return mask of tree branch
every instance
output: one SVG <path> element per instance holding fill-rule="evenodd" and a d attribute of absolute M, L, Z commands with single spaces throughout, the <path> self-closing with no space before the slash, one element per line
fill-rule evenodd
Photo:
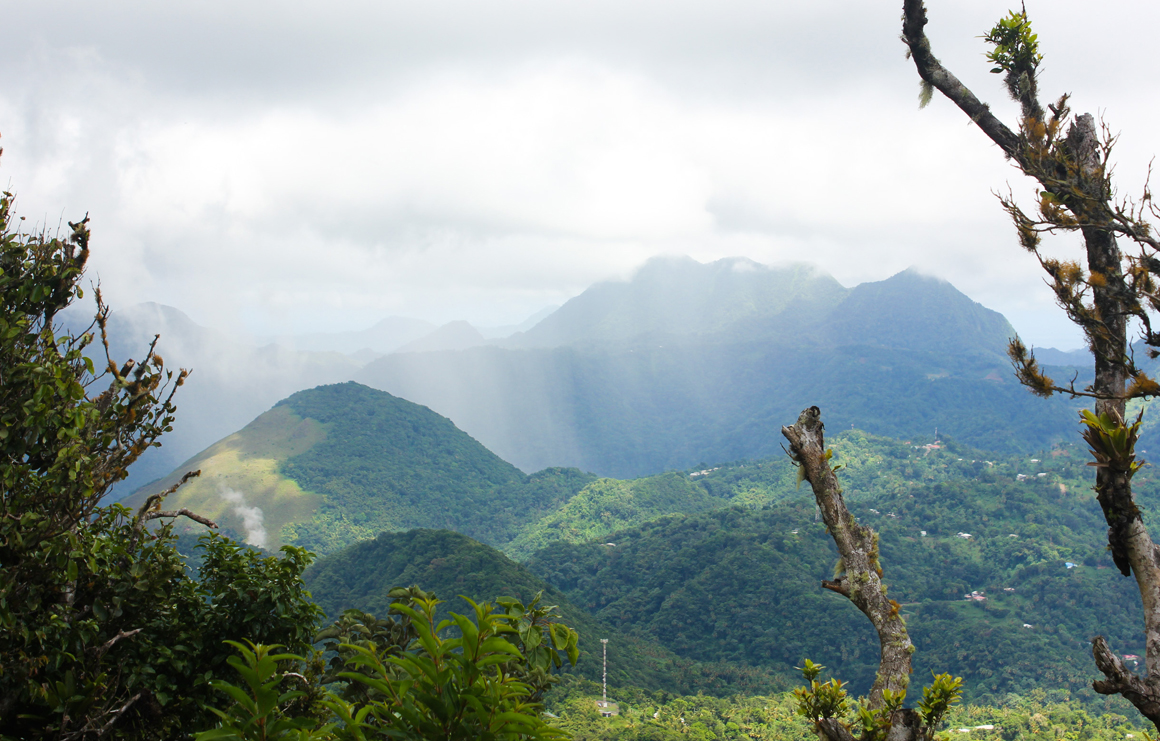
<path fill-rule="evenodd" d="M 1120 658 L 1111 649 L 1103 636 L 1097 636 L 1093 641 L 1093 656 L 1098 669 L 1105 675 L 1106 679 L 1094 681 L 1092 687 L 1098 693 L 1108 695 L 1120 694 L 1127 699 L 1144 715 L 1160 728 L 1160 690 L 1155 679 L 1139 677 L 1127 669 Z"/>
<path fill-rule="evenodd" d="M 897 602 L 888 598 L 879 561 L 877 533 L 865 526 L 858 524 L 846 507 L 837 478 L 829 464 L 830 454 L 824 447 L 824 428 L 818 407 L 814 406 L 803 411 L 795 424 L 781 429 L 790 446 L 789 455 L 801 468 L 805 478 L 810 483 L 823 519 L 837 547 L 845 572 L 833 581 L 823 581 L 822 586 L 845 596 L 868 617 L 878 634 L 881 648 L 880 666 L 867 705 L 873 710 L 883 707 L 883 690 L 905 694 L 911 671 L 911 655 L 914 650 Z"/>
<path fill-rule="evenodd" d="M 911 56 L 922 80 L 936 88 L 968 115 L 973 122 L 995 143 L 1000 147 L 1009 158 L 1020 160 L 1021 154 L 1020 138 L 991 113 L 989 106 L 982 102 L 948 70 L 940 62 L 932 53 L 924 28 L 927 23 L 926 10 L 922 0 L 904 0 L 903 31 L 902 38 L 909 48 Z"/>
<path fill-rule="evenodd" d="M 174 518 L 183 516 L 207 526 L 215 529 L 219 526 L 213 521 L 184 508 L 173 511 L 158 511 L 147 513 L 141 518 L 140 522 L 161 518 Z"/>

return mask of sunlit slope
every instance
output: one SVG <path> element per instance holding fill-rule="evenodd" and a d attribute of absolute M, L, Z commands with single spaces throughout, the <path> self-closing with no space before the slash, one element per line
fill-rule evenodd
<path fill-rule="evenodd" d="M 269 548 L 292 542 L 324 553 L 380 533 L 422 527 L 450 528 L 492 544 L 511 540 L 525 523 L 541 517 L 592 479 L 576 472 L 553 470 L 529 477 L 496 456 L 446 419 L 426 408 L 355 383 L 316 387 L 290 396 L 238 432 L 213 445 L 162 480 L 135 493 L 129 504 L 138 506 L 147 494 L 164 489 L 188 470 L 201 469 L 202 475 L 169 497 L 165 509 L 184 507 L 211 517 L 246 541 Z"/>
<path fill-rule="evenodd" d="M 123 502 L 129 507 L 140 507 L 147 495 L 165 490 L 177 482 L 185 472 L 201 470 L 201 475 L 191 480 L 165 499 L 163 508 L 170 511 L 185 508 L 214 520 L 223 528 L 255 545 L 273 548 L 282 545 L 281 530 L 288 525 L 309 522 L 318 509 L 323 497 L 304 490 L 293 480 L 280 473 L 281 462 L 307 451 L 326 437 L 324 426 L 317 419 L 301 418 L 289 405 L 279 405 L 259 416 L 241 430 L 223 439 L 180 466 L 168 476 L 139 490 Z"/>
<path fill-rule="evenodd" d="M 162 447 L 148 449 L 129 471 L 129 478 L 115 486 L 111 496 L 118 499 L 130 494 L 143 485 L 167 473 L 208 446 L 241 428 L 281 399 L 301 389 L 348 380 L 361 363 L 336 352 L 310 352 L 273 344 L 256 347 L 232 335 L 202 327 L 174 307 L 148 303 L 119 309 L 110 316 L 107 326 L 112 357 L 120 363 L 130 358 L 140 359 L 158 334 L 157 350 L 164 358 L 168 368 L 194 368 L 175 398 L 179 413 L 171 431 L 165 435 Z M 87 327 L 92 318 L 77 310 L 66 319 L 74 332 Z M 105 364 L 103 351 L 91 346 L 98 368 Z"/>
<path fill-rule="evenodd" d="M 626 481 L 604 478 L 592 482 L 564 504 L 527 528 L 515 539 L 503 547 L 504 551 L 516 558 L 526 557 L 550 543 L 561 540 L 575 543 L 588 542 L 604 538 L 613 532 L 654 520 L 670 514 L 701 512 L 730 505 L 729 491 L 722 497 L 683 473 L 671 472 L 646 478 Z"/>

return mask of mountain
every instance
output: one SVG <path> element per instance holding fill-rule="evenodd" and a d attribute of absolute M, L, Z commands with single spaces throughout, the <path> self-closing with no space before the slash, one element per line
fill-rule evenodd
<path fill-rule="evenodd" d="M 334 619 L 344 610 L 352 607 L 384 617 L 390 606 L 388 591 L 395 586 L 417 585 L 442 599 L 441 614 L 453 611 L 463 614 L 471 608 L 458 597 L 464 595 L 480 603 L 508 595 L 526 603 L 542 591 L 544 604 L 557 605 L 565 622 L 579 631 L 581 656 L 574 673 L 597 681 L 602 674 L 600 638 L 609 638 L 608 679 L 613 686 L 633 686 L 673 692 L 724 694 L 785 689 L 788 685 L 757 669 L 683 660 L 652 641 L 634 636 L 629 632 L 613 628 L 574 606 L 563 593 L 494 549 L 457 533 L 444 530 L 417 529 L 402 533 L 386 533 L 320 559 L 306 571 L 303 578 L 317 603 Z"/>
<path fill-rule="evenodd" d="M 163 355 L 172 366 L 192 367 L 195 373 L 177 396 L 179 411 L 174 432 L 131 469 L 131 479 L 116 488 L 115 497 L 157 478 L 297 390 L 351 379 L 434 409 L 524 472 L 563 465 L 618 478 L 631 478 L 716 461 L 765 456 L 777 451 L 776 427 L 809 403 L 825 404 L 835 425 L 860 427 L 884 435 L 912 436 L 939 428 L 982 448 L 1039 448 L 1073 427 L 1074 403 L 1058 398 L 1044 404 L 1015 386 L 1002 347 L 1012 330 L 1001 316 L 975 303 L 944 282 L 908 270 L 887 280 L 846 289 L 825 273 L 804 265 L 768 267 L 737 257 L 703 265 L 685 257 L 649 261 L 630 281 L 598 283 L 547 316 L 529 318 L 527 331 L 504 340 L 488 340 L 464 321 L 438 327 L 393 316 L 366 330 L 279 339 L 300 348 L 330 348 L 348 353 L 294 350 L 275 344 L 262 347 L 199 326 L 173 308 L 147 304 L 114 314 L 111 329 L 117 353 L 139 355 L 158 331 Z M 382 351 L 402 346 L 414 351 L 382 356 Z"/>
<path fill-rule="evenodd" d="M 883 281 L 864 283 L 853 288 L 829 316 L 821 332 L 836 346 L 855 346 L 866 345 L 884 348 L 901 348 L 950 355 L 977 355 L 990 359 L 1005 359 L 1008 339 L 1016 333 L 1003 316 L 973 301 L 945 281 L 920 274 L 912 268 Z"/>
<path fill-rule="evenodd" d="M 114 487 L 113 498 L 119 498 L 164 475 L 211 442 L 236 431 L 280 399 L 300 389 L 349 379 L 362 364 L 340 353 L 295 351 L 273 344 L 257 348 L 242 339 L 200 326 L 176 308 L 148 302 L 111 313 L 108 322 L 111 356 L 119 362 L 143 357 L 154 337 L 159 335 L 157 349 L 170 369 L 187 368 L 193 370 L 174 398 L 178 411 L 172 431 L 163 436 L 161 447 L 148 450 L 130 470 L 130 477 Z M 69 325 L 76 329 L 87 327 L 88 317 L 71 316 Z M 95 366 L 104 367 L 103 350 L 93 346 Z"/>
<path fill-rule="evenodd" d="M 395 316 L 383 319 L 365 330 L 285 335 L 274 337 L 271 341 L 286 348 L 299 350 L 337 352 L 350 355 L 364 350 L 379 355 L 390 353 L 407 343 L 423 337 L 436 329 L 434 324 L 424 320 Z"/>
<path fill-rule="evenodd" d="M 451 322 L 441 326 L 430 333 L 399 347 L 394 351 L 403 353 L 410 352 L 424 352 L 442 350 L 460 350 L 485 344 L 486 340 L 480 332 L 467 322 L 462 320 Z"/>
<path fill-rule="evenodd" d="M 254 545 L 272 549 L 288 541 L 322 553 L 388 531 L 425 527 L 450 528 L 494 544 L 514 538 L 521 526 L 544 515 L 592 479 L 578 472 L 551 470 L 529 477 L 493 454 L 446 419 L 421 406 L 354 383 L 318 387 L 289 396 L 242 428 L 176 468 L 169 476 L 130 497 L 127 504 L 137 507 L 147 494 L 171 485 L 188 469 L 203 472 L 168 498 L 167 508 L 187 507 L 213 519 Z"/>
<path fill-rule="evenodd" d="M 357 371 L 357 381 L 425 405 L 450 418 L 500 456 L 528 472 L 547 466 L 570 466 L 616 478 L 632 478 L 698 463 L 770 456 L 781 445 L 775 431 L 811 403 L 825 407 L 833 424 L 901 438 L 941 430 L 979 448 L 1032 450 L 1072 432 L 1078 402 L 1060 398 L 1042 401 L 1016 384 L 1003 348 L 1013 331 L 1002 316 L 975 303 L 947 283 L 910 271 L 847 291 L 831 279 L 803 268 L 734 270 L 741 261 L 711 263 L 650 263 L 638 278 L 622 284 L 598 284 L 513 341 L 558 347 L 476 347 L 461 351 L 386 356 Z M 675 273 L 683 283 L 708 286 L 687 301 L 695 307 L 718 295 L 726 305 L 700 320 L 653 321 L 648 311 L 631 308 L 680 302 L 656 287 Z M 759 296 L 758 286 L 797 286 L 767 306 L 746 300 L 727 301 L 730 280 L 748 289 L 739 296 Z"/>
<path fill-rule="evenodd" d="M 1091 366 L 1093 362 L 1093 357 L 1090 351 L 1086 349 L 1080 349 L 1068 351 L 1063 351 L 1053 348 L 1041 348 L 1035 347 L 1033 351 L 1038 363 L 1045 365 L 1086 368 Z M 1145 357 L 1142 352 L 1141 358 Z"/>
<path fill-rule="evenodd" d="M 810 404 L 826 405 L 833 423 L 897 437 L 944 430 L 967 442 L 987 449 L 1043 447 L 1073 427 L 1076 403 L 1061 398 L 1042 403 L 1015 384 L 1004 349 L 1014 331 L 1001 315 L 976 303 L 946 282 L 908 270 L 882 281 L 846 289 L 829 276 L 807 265 L 768 267 L 737 257 L 703 265 L 686 257 L 650 260 L 630 281 L 597 283 L 530 329 L 497 346 L 383 357 L 357 371 L 357 381 L 424 404 L 447 416 L 502 457 L 529 472 L 547 466 L 570 466 L 621 479 L 688 467 L 703 459 L 719 461 L 772 455 L 779 443 L 772 431 Z"/>
<path fill-rule="evenodd" d="M 813 267 L 799 264 L 772 268 L 744 258 L 728 258 L 705 265 L 686 257 L 664 257 L 651 259 L 627 282 L 612 281 L 597 283 L 528 330 L 509 339 L 505 346 L 526 348 L 571 345 L 592 346 L 707 336 L 738 330 L 739 323 L 746 329 L 761 321 L 784 314 L 798 318 L 829 311 L 847 291 L 831 277 Z"/>
<path fill-rule="evenodd" d="M 496 339 L 508 337 L 518 332 L 527 331 L 561 307 L 557 305 L 550 305 L 534 313 L 522 322 L 514 325 L 484 326 L 478 327 L 479 332 L 487 339 Z"/>

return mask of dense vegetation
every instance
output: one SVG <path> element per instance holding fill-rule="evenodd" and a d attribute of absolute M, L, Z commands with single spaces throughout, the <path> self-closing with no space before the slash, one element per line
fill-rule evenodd
<path fill-rule="evenodd" d="M 573 741 L 651 741 L 757 739 L 764 741 L 809 741 L 817 737 L 796 711 L 797 701 L 790 693 L 767 696 L 736 695 L 725 699 L 705 695 L 685 696 L 631 689 L 619 689 L 609 697 L 618 703 L 619 716 L 608 718 L 600 717 L 595 701 L 602 695 L 599 685 L 584 680 L 567 682 L 550 695 L 547 706 L 558 718 L 552 723 L 572 734 Z M 1143 730 L 1130 713 L 1092 714 L 1063 690 L 1034 689 L 1025 695 L 1008 695 L 996 704 L 955 706 L 945 721 L 953 736 L 994 741 L 1055 741 L 1062 738 L 1090 741 L 1122 741 L 1126 738 L 1145 738 Z"/>
<path fill-rule="evenodd" d="M 524 474 L 489 451 L 445 419 L 420 406 L 358 384 L 348 383 L 302 391 L 281 402 L 301 418 L 318 420 L 326 436 L 306 451 L 282 460 L 279 471 L 304 489 L 322 496 L 322 505 L 309 522 L 295 526 L 295 542 L 322 552 L 388 530 L 404 530 L 420 526 L 450 528 L 492 543 L 512 537 L 518 527 L 556 502 L 542 500 L 558 482 L 545 475 L 529 485 Z M 485 509 L 488 517 L 478 516 Z"/>
<path fill-rule="evenodd" d="M 447 600 L 454 610 L 455 598 L 461 595 L 479 601 L 507 595 L 526 603 L 542 592 L 544 604 L 557 605 L 564 622 L 580 632 L 580 661 L 575 671 L 591 679 L 600 677 L 600 638 L 611 638 L 610 670 L 616 683 L 675 692 L 711 692 L 716 694 L 781 690 L 788 685 L 759 669 L 710 660 L 696 661 L 681 658 L 651 640 L 636 637 L 610 625 L 575 607 L 562 592 L 494 549 L 456 532 L 420 529 L 404 533 L 384 534 L 320 559 L 303 576 L 317 603 L 333 618 L 350 608 L 384 615 L 391 604 L 390 589 L 417 584 Z"/>
<path fill-rule="evenodd" d="M 153 497 L 136 514 L 118 505 L 101 506 L 101 497 L 173 423 L 172 390 L 181 385 L 186 373 L 171 374 L 151 348 L 139 363 L 107 361 L 99 377 L 85 350 L 104 329 L 108 313 L 98 293 L 95 325 L 77 336 L 57 330 L 55 316 L 82 294 L 79 285 L 89 253 L 87 220 L 72 224 L 68 240 L 23 233 L 12 224 L 11 193 L 0 195 L 0 466 L 0 733 L 6 738 L 82 739 L 113 735 L 130 738 L 167 738 L 210 724 L 211 682 L 229 670 L 224 639 L 276 642 L 301 650 L 310 646 L 319 612 L 306 596 L 300 577 L 310 555 L 289 547 L 281 558 L 267 557 L 215 536 L 204 539 L 205 554 L 196 578 L 185 569 L 168 524 L 150 533 L 145 524 L 183 514 L 161 509 L 163 496 Z"/>
<path fill-rule="evenodd" d="M 1060 446 L 1041 460 L 1019 457 L 987 460 L 953 443 L 927 448 L 850 432 L 833 442 L 852 512 L 881 532 L 883 561 L 892 596 L 901 602 L 917 647 L 916 674 L 926 676 L 931 668 L 964 676 L 970 699 L 999 698 L 1049 683 L 1096 704 L 1088 687 L 1091 671 L 1087 640 L 1099 631 L 1130 652 L 1143 653 L 1136 636 L 1140 617 L 1132 585 L 1113 571 L 1103 545 L 1103 526 L 1077 450 Z M 815 516 L 813 502 L 800 497 L 753 508 L 736 507 L 703 514 L 671 516 L 608 536 L 615 545 L 557 542 L 527 561 L 529 569 L 563 590 L 575 604 L 616 627 L 656 640 L 683 657 L 771 668 L 788 678 L 806 656 L 829 666 L 856 690 L 865 690 L 877 669 L 878 642 L 862 616 L 842 599 L 819 588 L 819 579 L 831 577 L 837 555 Z M 702 478 L 783 477 L 787 463 L 773 461 L 723 468 Z M 847 637 L 840 646 L 831 639 L 836 633 Z M 963 599 L 976 591 L 986 600 Z"/>
<path fill-rule="evenodd" d="M 418 527 L 451 528 L 496 545 L 516 537 L 530 523 L 563 504 L 596 477 L 573 469 L 546 469 L 529 477 L 493 454 L 446 419 L 428 409 L 359 384 L 349 383 L 306 389 L 287 398 L 243 428 L 202 452 L 166 477 L 124 500 L 138 507 L 148 495 L 177 483 L 187 470 L 201 470 L 201 475 L 172 494 L 170 503 L 215 518 L 226 531 L 256 546 L 272 548 L 287 542 L 324 554 L 385 531 L 398 531 Z"/>

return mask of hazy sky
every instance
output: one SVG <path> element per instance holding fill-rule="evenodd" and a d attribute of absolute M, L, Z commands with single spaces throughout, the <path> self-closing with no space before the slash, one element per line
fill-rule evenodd
<path fill-rule="evenodd" d="M 847 285 L 884 278 L 911 265 L 950 280 L 974 299 L 1003 312 L 1035 344 L 1074 347 L 1079 341 L 1053 306 L 1034 260 L 1020 251 L 991 191 L 1031 189 L 978 130 L 941 98 L 920 112 L 917 77 L 898 38 L 901 2 L 873 0 L 685 0 L 277 2 L 200 0 L 188 3 L 0 0 L 4 39 L 0 47 L 0 183 L 18 191 L 20 213 L 51 227 L 89 211 L 93 221 L 95 271 L 114 305 L 150 300 L 175 305 L 206 325 L 241 323 L 252 331 L 354 329 L 390 314 L 490 324 L 512 323 L 599 280 L 627 275 L 651 255 L 685 252 L 702 261 L 741 254 L 766 263 L 815 262 Z M 1137 192 L 1160 140 L 1154 31 L 1160 24 L 1160 4 L 1138 0 L 1028 0 L 1046 58 L 1040 87 L 1045 99 L 1070 90 L 1075 110 L 1102 114 L 1120 138 L 1117 172 L 1122 193 Z M 979 38 L 1010 5 L 996 0 L 928 0 L 935 54 L 1010 122 L 1014 111 L 985 62 Z"/>

